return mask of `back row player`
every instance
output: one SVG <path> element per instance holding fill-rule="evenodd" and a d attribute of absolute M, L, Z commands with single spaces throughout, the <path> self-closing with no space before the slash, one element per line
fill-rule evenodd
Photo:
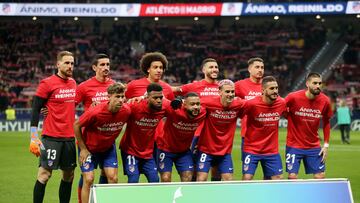
<path fill-rule="evenodd" d="M 76 95 L 75 100 L 76 104 L 83 103 L 84 111 L 87 111 L 90 107 L 94 107 L 98 104 L 109 100 L 108 96 L 107 89 L 110 85 L 116 82 L 110 78 L 110 58 L 105 54 L 96 54 L 93 60 L 91 67 L 95 73 L 95 75 L 89 79 L 79 84 L 76 91 Z M 117 166 L 111 165 L 104 165 L 103 159 L 99 162 L 99 166 L 101 170 L 101 174 L 99 180 L 99 184 L 104 184 L 108 183 L 108 179 L 114 179 L 114 177 L 108 177 L 106 176 L 103 168 L 106 167 L 117 169 Z M 78 197 L 79 203 L 81 203 L 81 194 L 83 182 L 83 177 L 81 174 L 78 186 Z M 86 185 L 90 185 L 93 181 L 91 176 L 87 176 L 91 179 L 85 179 Z M 114 142 L 114 150 L 116 150 Z"/>
<path fill-rule="evenodd" d="M 216 60 L 212 58 L 207 58 L 202 61 L 201 68 L 204 75 L 204 79 L 180 86 L 181 87 L 173 87 L 173 90 L 176 95 L 184 96 L 190 92 L 194 92 L 199 95 L 200 99 L 209 98 L 214 98 L 219 95 L 219 87 L 218 83 L 219 69 L 218 64 Z M 197 149 L 197 143 L 204 124 L 202 122 L 195 132 L 192 144 L 191 145 L 191 150 L 195 156 Z M 220 175 L 217 171 L 217 167 L 212 167 L 212 174 L 211 181 L 220 181 L 221 179 Z M 196 181 L 195 175 L 192 181 Z"/>

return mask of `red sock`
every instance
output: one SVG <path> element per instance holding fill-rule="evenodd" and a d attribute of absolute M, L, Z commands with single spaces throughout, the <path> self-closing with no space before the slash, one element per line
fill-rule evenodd
<path fill-rule="evenodd" d="M 82 188 L 80 187 L 78 187 L 78 203 L 81 203 L 81 192 Z"/>

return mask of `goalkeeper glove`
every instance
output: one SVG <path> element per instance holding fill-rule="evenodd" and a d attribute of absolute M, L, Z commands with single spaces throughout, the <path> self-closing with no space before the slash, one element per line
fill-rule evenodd
<path fill-rule="evenodd" d="M 35 156 L 39 157 L 40 155 L 40 149 L 43 150 L 45 150 L 45 148 L 43 144 L 39 138 L 38 135 L 37 127 L 31 127 L 30 131 L 31 133 L 31 140 L 29 148 L 30 152 L 34 154 Z"/>

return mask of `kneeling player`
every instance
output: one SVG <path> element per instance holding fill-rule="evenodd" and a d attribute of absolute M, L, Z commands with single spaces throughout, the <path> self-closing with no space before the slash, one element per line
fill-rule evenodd
<path fill-rule="evenodd" d="M 81 198 L 83 202 L 88 202 L 90 187 L 94 181 L 94 170 L 97 166 L 99 164 L 104 170 L 109 183 L 117 183 L 118 179 L 118 165 L 115 142 L 121 131 L 123 126 L 127 121 L 130 114 L 130 108 L 123 104 L 125 97 L 124 95 L 125 87 L 122 83 L 116 83 L 109 86 L 107 90 L 109 101 L 99 104 L 85 112 L 74 124 L 74 129 L 76 137 L 78 141 L 79 151 L 79 161 L 82 173 L 84 179 L 81 194 Z"/>
<path fill-rule="evenodd" d="M 198 127 L 205 118 L 206 114 L 205 109 L 200 107 L 200 99 L 197 93 L 191 92 L 185 95 L 184 102 L 180 109 L 175 110 L 171 108 L 168 109 L 166 114 L 167 118 L 163 130 L 163 134 L 157 138 L 158 150 L 158 169 L 161 175 L 161 182 L 171 182 L 171 176 L 173 163 L 174 163 L 179 174 L 182 182 L 186 182 L 191 181 L 194 168 L 192 154 L 189 149 L 195 132 Z"/>
<path fill-rule="evenodd" d="M 281 179 L 283 170 L 282 167 L 281 158 L 278 152 L 278 125 L 280 117 L 286 109 L 284 99 L 278 97 L 278 85 L 275 78 L 271 76 L 263 77 L 262 84 L 262 95 L 246 101 L 242 114 L 247 116 L 247 130 L 244 139 L 243 157 L 244 157 L 242 169 L 243 169 L 243 180 L 252 180 L 256 170 L 259 161 L 260 161 L 263 169 L 264 177 L 271 177 L 271 179 Z"/>

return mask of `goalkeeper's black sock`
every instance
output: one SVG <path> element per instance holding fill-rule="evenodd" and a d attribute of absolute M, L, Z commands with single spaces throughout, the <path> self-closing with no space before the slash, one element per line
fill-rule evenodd
<path fill-rule="evenodd" d="M 34 187 L 33 196 L 33 203 L 42 203 L 44 197 L 46 184 L 43 184 L 37 180 Z"/>
<path fill-rule="evenodd" d="M 59 189 L 59 197 L 60 203 L 69 203 L 70 201 L 71 194 L 72 182 L 66 182 L 62 180 L 61 181 Z"/>

